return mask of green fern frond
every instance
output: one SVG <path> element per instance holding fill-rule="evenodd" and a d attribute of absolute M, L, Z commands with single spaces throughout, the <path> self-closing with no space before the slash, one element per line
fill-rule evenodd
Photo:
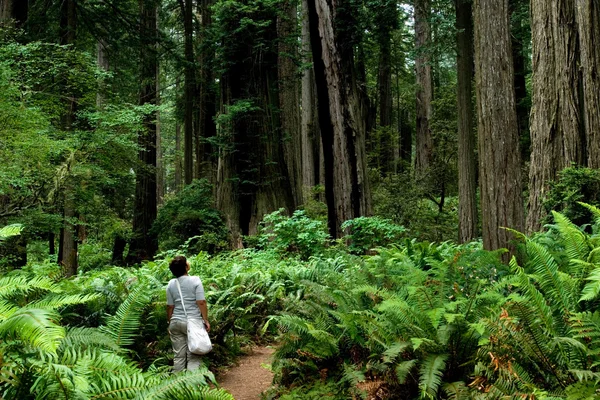
<path fill-rule="evenodd" d="M 564 249 L 569 258 L 572 259 L 586 260 L 591 249 L 590 248 L 585 235 L 581 231 L 581 230 L 566 217 L 562 214 L 553 210 L 552 213 L 556 226 L 562 238 L 562 244 L 564 245 Z"/>
<path fill-rule="evenodd" d="M 547 296 L 551 296 L 550 300 L 560 306 L 562 312 L 567 313 L 574 308 L 569 299 L 569 295 L 565 290 L 564 285 L 559 276 L 558 269 L 558 264 L 550 252 L 543 246 L 528 239 L 527 246 L 528 253 L 531 257 L 530 264 L 533 267 L 539 278 L 539 282 Z"/>
<path fill-rule="evenodd" d="M 0 298 L 7 298 L 15 294 L 26 294 L 37 289 L 56 293 L 61 291 L 54 281 L 46 277 L 39 276 L 33 277 L 25 276 L 22 272 L 18 275 L 11 275 L 0 278 Z"/>
<path fill-rule="evenodd" d="M 383 353 L 383 361 L 386 363 L 394 362 L 397 357 L 402 353 L 412 346 L 412 344 L 408 342 L 398 341 L 393 344 L 386 349 Z"/>
<path fill-rule="evenodd" d="M 115 315 L 110 317 L 106 325 L 101 327 L 100 329 L 114 339 L 115 343 L 121 347 L 127 346 L 133 344 L 138 333 L 142 312 L 150 300 L 146 292 L 146 288 L 143 284 L 139 284 L 129 295 L 119 307 Z"/>
<path fill-rule="evenodd" d="M 600 222 L 600 208 L 594 206 L 583 202 L 578 202 L 578 204 L 588 209 L 592 214 L 597 223 Z"/>
<path fill-rule="evenodd" d="M 22 341 L 29 344 L 34 347 L 45 351 L 54 352 L 65 335 L 65 330 L 55 322 L 59 320 L 59 315 L 50 310 L 43 309 L 21 308 L 0 323 L 0 337 L 11 337 Z"/>
<path fill-rule="evenodd" d="M 137 393 L 135 399 L 142 400 L 185 399 L 185 395 L 196 390 L 202 390 L 203 385 L 207 389 L 208 380 L 214 380 L 214 376 L 205 366 L 201 366 L 198 370 L 191 372 L 187 371 L 173 375 L 170 379 L 156 381 L 152 381 L 150 385 L 144 390 Z M 229 400 L 233 398 L 230 395 L 224 398 Z M 225 392 L 216 392 L 220 394 Z M 208 390 L 205 392 L 208 394 Z"/>
<path fill-rule="evenodd" d="M 418 364 L 418 359 L 413 359 L 411 360 L 403 361 L 398 364 L 395 370 L 397 379 L 400 384 L 405 384 L 407 379 L 411 372 Z"/>
<path fill-rule="evenodd" d="M 24 227 L 20 224 L 11 224 L 13 225 L 8 225 L 1 228 L 0 229 L 0 241 L 4 240 L 12 236 L 14 236 L 19 235 L 23 228 Z"/>
<path fill-rule="evenodd" d="M 144 375 L 138 372 L 133 374 L 109 375 L 105 378 L 93 383 L 90 392 L 89 400 L 118 399 L 129 399 L 133 398 L 141 391 L 147 388 L 147 381 Z"/>
<path fill-rule="evenodd" d="M 581 297 L 580 297 L 579 301 L 591 301 L 596 299 L 600 294 L 600 268 L 595 268 L 589 275 L 585 280 L 589 281 L 584 287 L 581 293 Z"/>
<path fill-rule="evenodd" d="M 2 300 L 0 300 L 0 321 L 1 321 L 8 318 L 14 314 L 20 308 L 9 302 Z"/>
<path fill-rule="evenodd" d="M 57 294 L 53 294 L 45 297 L 39 300 L 29 303 L 28 307 L 35 308 L 51 309 L 54 310 L 70 305 L 82 304 L 99 299 L 101 296 L 98 294 L 79 294 L 71 295 Z"/>
<path fill-rule="evenodd" d="M 441 384 L 448 356 L 447 354 L 431 354 L 420 363 L 419 384 L 421 392 L 430 396 L 435 397 L 437 394 L 438 389 Z"/>
<path fill-rule="evenodd" d="M 60 349 L 65 349 L 72 348 L 83 349 L 88 347 L 92 347 L 116 351 L 120 350 L 112 337 L 102 332 L 98 328 L 76 327 L 68 329 L 65 337 L 60 345 Z"/>
<path fill-rule="evenodd" d="M 459 382 L 447 383 L 443 385 L 443 390 L 447 395 L 449 400 L 459 400 L 466 399 L 470 398 L 469 391 L 468 387 L 466 386 L 464 382 L 460 381 Z"/>

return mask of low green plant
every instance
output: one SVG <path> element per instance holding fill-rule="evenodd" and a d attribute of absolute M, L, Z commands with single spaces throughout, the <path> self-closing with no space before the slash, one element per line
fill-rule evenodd
<path fill-rule="evenodd" d="M 342 224 L 341 228 L 350 232 L 345 238 L 349 243 L 349 248 L 350 252 L 358 254 L 364 254 L 373 248 L 387 246 L 399 242 L 405 235 L 406 231 L 403 226 L 396 225 L 392 220 L 376 217 L 360 217 L 347 221 Z"/>
<path fill-rule="evenodd" d="M 227 233 L 222 216 L 214 206 L 211 185 L 205 180 L 195 180 L 175 196 L 166 200 L 164 205 L 160 208 L 152 229 L 153 234 L 157 235 L 161 249 L 172 249 L 183 245 L 188 239 L 195 237 L 194 243 L 188 243 L 188 247 L 191 253 L 202 251 L 216 252 L 227 247 Z"/>
<path fill-rule="evenodd" d="M 290 216 L 286 216 L 283 208 L 270 214 L 266 215 L 261 223 L 257 242 L 259 247 L 265 249 L 272 249 L 281 254 L 297 254 L 303 259 L 308 259 L 310 256 L 319 254 L 324 250 L 329 238 L 327 231 L 327 227 L 325 222 L 308 218 L 304 210 L 297 210 Z"/>
<path fill-rule="evenodd" d="M 600 170 L 590 168 L 578 167 L 568 167 L 559 172 L 556 180 L 550 183 L 550 188 L 544 200 L 544 208 L 548 212 L 548 216 L 545 220 L 546 224 L 552 221 L 551 211 L 557 211 L 563 214 L 576 225 L 580 226 L 591 221 L 591 214 L 585 207 L 579 204 L 582 202 L 596 206 L 600 205 Z"/>

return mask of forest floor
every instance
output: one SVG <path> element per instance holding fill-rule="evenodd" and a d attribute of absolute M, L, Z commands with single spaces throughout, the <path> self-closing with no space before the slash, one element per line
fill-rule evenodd
<path fill-rule="evenodd" d="M 272 361 L 272 356 L 274 349 L 267 347 L 256 347 L 251 350 L 249 354 L 241 357 L 237 364 L 218 376 L 217 380 L 220 386 L 230 392 L 236 400 L 261 400 L 261 393 L 271 387 L 273 378 L 273 373 L 263 365 L 270 365 Z"/>

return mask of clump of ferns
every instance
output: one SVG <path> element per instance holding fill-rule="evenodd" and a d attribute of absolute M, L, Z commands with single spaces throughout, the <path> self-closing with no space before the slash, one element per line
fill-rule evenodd
<path fill-rule="evenodd" d="M 600 250 L 597 238 L 586 234 L 561 214 L 553 212 L 555 224 L 551 226 L 552 236 L 556 242 L 550 246 L 553 250 L 562 249 L 562 257 L 557 257 L 546 246 L 547 236 L 541 240 L 524 238 L 527 255 L 527 260 L 524 267 L 519 266 L 514 258 L 511 262 L 512 275 L 501 283 L 512 292 L 497 314 L 481 321 L 485 327 L 486 337 L 479 352 L 479 360 L 473 385 L 484 391 L 492 390 L 507 395 L 519 393 L 530 395 L 542 391 L 559 398 L 566 398 L 567 394 L 575 385 L 596 384 L 600 381 L 600 343 L 597 339 L 600 334 L 598 318 L 595 314 L 600 286 L 600 270 L 595 267 Z M 600 216 L 597 209 L 591 208 L 596 216 Z"/>

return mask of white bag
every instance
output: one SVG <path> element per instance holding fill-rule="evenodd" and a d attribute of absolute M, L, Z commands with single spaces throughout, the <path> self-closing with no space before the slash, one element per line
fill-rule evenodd
<path fill-rule="evenodd" d="M 181 291 L 179 282 L 176 278 L 176 282 L 178 289 L 183 309 L 187 319 L 187 345 L 190 352 L 197 355 L 204 355 L 208 353 L 212 350 L 212 345 L 207 331 L 206 330 L 203 320 L 199 319 L 191 319 L 187 317 L 187 312 L 183 300 L 182 292 Z"/>

